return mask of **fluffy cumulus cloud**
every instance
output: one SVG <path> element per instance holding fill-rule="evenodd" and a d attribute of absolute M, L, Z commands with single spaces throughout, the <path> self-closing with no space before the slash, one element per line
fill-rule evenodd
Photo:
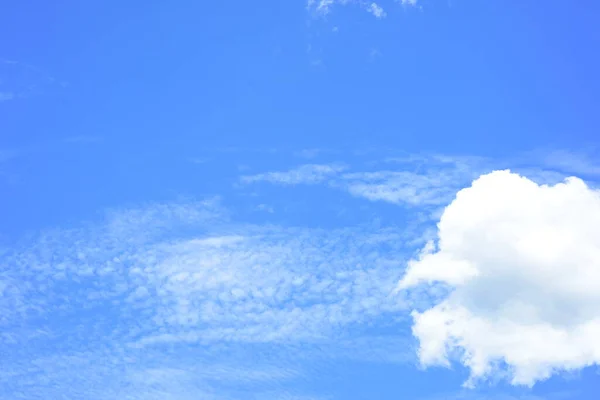
<path fill-rule="evenodd" d="M 437 242 L 429 244 L 418 258 L 410 262 L 406 273 L 400 284 L 401 290 L 427 283 L 430 290 L 446 287 L 450 294 L 433 307 L 413 312 L 414 321 L 413 332 L 420 342 L 420 359 L 423 365 L 448 365 L 450 360 L 457 359 L 470 369 L 469 386 L 485 378 L 507 377 L 514 385 L 531 385 L 561 371 L 571 371 L 600 363 L 600 224 L 600 193 L 590 188 L 580 179 L 570 178 L 556 185 L 541 185 L 509 171 L 496 171 L 479 177 L 469 188 L 461 190 L 439 220 Z"/>

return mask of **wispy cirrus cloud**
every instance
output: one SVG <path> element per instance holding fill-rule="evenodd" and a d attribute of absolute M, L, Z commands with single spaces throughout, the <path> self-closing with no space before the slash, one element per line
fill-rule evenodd
<path fill-rule="evenodd" d="M 334 189 L 342 190 L 356 197 L 367 199 L 371 201 L 382 202 L 405 206 L 438 209 L 450 203 L 458 191 L 483 174 L 509 167 L 516 172 L 521 173 L 541 184 L 555 184 L 573 174 L 594 177 L 600 173 L 600 166 L 593 162 L 594 158 L 580 152 L 564 151 L 544 151 L 528 152 L 523 155 L 504 160 L 495 160 L 482 157 L 464 156 L 450 156 L 438 154 L 428 155 L 405 155 L 394 157 L 387 157 L 374 163 L 367 163 L 368 168 L 352 168 L 347 164 L 342 168 L 337 164 L 306 164 L 284 171 L 269 172 L 240 177 L 240 182 L 246 184 L 262 182 L 290 185 L 313 184 L 322 184 Z"/>
<path fill-rule="evenodd" d="M 387 16 L 386 12 L 381 6 L 374 2 L 373 2 L 367 7 L 368 11 L 376 17 L 379 18 L 383 18 Z"/>
<path fill-rule="evenodd" d="M 383 18 L 387 16 L 387 13 L 384 8 L 380 3 L 362 0 L 308 0 L 307 7 L 311 12 L 321 16 L 329 14 L 336 6 L 340 6 L 355 5 L 360 7 L 370 13 L 377 18 Z M 389 1 L 391 7 L 399 4 L 403 6 L 417 6 L 417 0 L 400 0 L 398 1 Z"/>
<path fill-rule="evenodd" d="M 107 400 L 116 398 L 134 400 L 171 399 L 176 400 L 201 398 L 205 399 L 228 400 L 239 398 L 241 393 L 251 391 L 256 395 L 270 396 L 277 393 L 303 395 L 289 386 L 303 377 L 302 372 L 282 363 L 272 365 L 262 362 L 250 364 L 241 360 L 223 362 L 215 359 L 215 355 L 206 355 L 194 350 L 180 353 L 150 351 L 124 354 L 113 350 L 99 349 L 65 352 L 54 347 L 52 354 L 37 355 L 22 353 L 22 358 L 11 361 L 11 365 L 0 367 L 0 382 L 4 393 L 15 399 L 56 398 L 84 398 Z M 226 358 L 226 354 L 222 352 L 218 356 Z M 93 346 L 99 345 L 92 341 Z"/>
<path fill-rule="evenodd" d="M 346 169 L 344 165 L 306 164 L 287 171 L 275 172 L 270 172 L 253 175 L 245 175 L 240 178 L 241 182 L 247 184 L 261 182 L 265 182 L 288 185 L 305 184 L 313 184 L 325 182 L 330 178 L 335 176 Z"/>
<path fill-rule="evenodd" d="M 411 206 L 441 206 L 450 202 L 456 191 L 490 168 L 483 160 L 472 157 L 448 157 L 447 156 L 414 156 L 399 158 L 390 158 L 386 160 L 387 169 L 353 172 L 347 167 L 324 164 L 319 165 L 307 164 L 285 171 L 270 172 L 241 177 L 240 181 L 245 184 L 264 182 L 287 185 L 310 184 L 324 184 L 334 188 L 343 190 L 354 196 L 371 200 Z"/>
<path fill-rule="evenodd" d="M 552 168 L 584 176 L 591 176 L 593 177 L 600 176 L 600 164 L 597 160 L 597 155 L 591 154 L 590 153 L 584 154 L 566 150 L 550 150 L 552 151 L 541 152 L 537 152 L 539 157 L 542 158 L 545 168 Z"/>

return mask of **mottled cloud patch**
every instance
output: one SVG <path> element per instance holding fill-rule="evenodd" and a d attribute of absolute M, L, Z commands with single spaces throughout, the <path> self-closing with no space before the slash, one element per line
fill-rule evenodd
<path fill-rule="evenodd" d="M 302 375 L 303 361 L 325 357 L 367 359 L 377 362 L 407 362 L 405 340 L 398 340 L 397 351 L 392 351 L 396 338 L 362 334 L 360 327 L 382 324 L 389 327 L 390 320 L 406 315 L 406 302 L 393 292 L 397 281 L 401 278 L 407 249 L 402 228 L 343 228 L 331 230 L 252 225 L 233 222 L 216 198 L 197 202 L 151 204 L 144 207 L 109 211 L 102 220 L 79 227 L 47 231 L 2 251 L 0 258 L 0 350 L 4 357 L 0 367 L 0 383 L 13 398 L 35 398 L 44 395 L 106 399 L 113 398 L 150 399 L 157 398 L 190 399 L 200 393 L 206 398 L 223 399 L 238 398 L 228 388 L 252 388 L 252 393 L 305 397 L 285 385 Z M 244 367 L 247 349 L 277 354 L 277 358 L 260 357 L 266 363 Z M 367 341 L 374 350 L 368 354 L 359 347 Z"/>

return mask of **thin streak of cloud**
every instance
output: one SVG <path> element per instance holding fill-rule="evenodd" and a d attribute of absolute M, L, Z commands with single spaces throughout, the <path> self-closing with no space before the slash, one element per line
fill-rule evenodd
<path fill-rule="evenodd" d="M 373 2 L 367 7 L 368 11 L 372 14 L 377 18 L 384 18 L 388 15 L 387 14 L 383 8 L 379 5 L 377 3 Z"/>
<path fill-rule="evenodd" d="M 600 166 L 593 162 L 593 158 L 573 152 L 555 151 L 531 153 L 529 158 L 525 157 L 503 160 L 487 159 L 483 157 L 411 154 L 383 158 L 384 169 L 374 169 L 372 164 L 376 166 L 382 163 L 368 163 L 372 170 L 353 171 L 348 167 L 336 167 L 326 164 L 307 164 L 285 171 L 276 171 L 244 176 L 239 179 L 244 184 L 263 182 L 283 185 L 322 184 L 334 189 L 342 190 L 356 197 L 410 207 L 431 208 L 431 212 L 439 214 L 444 206 L 450 203 L 457 191 L 481 175 L 497 169 L 509 166 L 516 172 L 524 174 L 540 184 L 553 184 L 561 181 L 570 174 L 577 173 L 587 176 L 596 176 L 600 174 Z M 524 164 L 523 159 L 529 160 Z"/>
<path fill-rule="evenodd" d="M 362 172 L 346 172 L 348 168 L 335 165 L 321 164 L 322 165 L 306 164 L 287 171 L 279 171 L 243 176 L 239 180 L 244 184 L 251 184 L 261 182 L 285 185 L 312 184 L 324 184 L 347 192 L 354 196 L 364 198 L 373 201 L 381 201 L 399 205 L 416 206 L 442 206 L 450 202 L 454 194 L 461 186 L 470 182 L 487 169 L 478 160 L 462 157 L 451 157 L 439 156 L 412 156 L 405 158 L 387 159 L 392 162 L 400 165 L 401 170 L 381 170 Z"/>
<path fill-rule="evenodd" d="M 271 172 L 260 174 L 242 176 L 240 180 L 243 184 L 248 184 L 260 182 L 267 182 L 287 185 L 304 184 L 314 184 L 323 182 L 343 171 L 346 168 L 342 165 L 306 164 L 294 169 L 282 172 Z"/>

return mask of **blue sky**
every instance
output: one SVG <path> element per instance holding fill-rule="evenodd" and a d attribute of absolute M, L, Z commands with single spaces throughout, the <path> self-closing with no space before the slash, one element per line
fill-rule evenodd
<path fill-rule="evenodd" d="M 177 400 L 454 399 L 527 400 L 592 399 L 598 391 L 600 316 L 596 310 L 600 288 L 600 169 L 597 134 L 600 124 L 599 4 L 557 1 L 383 0 L 376 2 L 325 0 L 286 2 L 83 2 L 67 1 L 5 4 L 0 18 L 0 394 L 5 399 L 78 399 Z"/>

